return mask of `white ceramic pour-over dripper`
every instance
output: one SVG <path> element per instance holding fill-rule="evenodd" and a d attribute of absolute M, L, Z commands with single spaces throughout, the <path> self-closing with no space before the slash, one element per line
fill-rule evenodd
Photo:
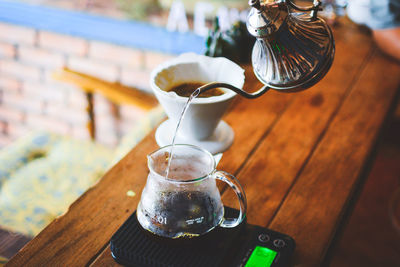
<path fill-rule="evenodd" d="M 229 83 L 239 88 L 243 87 L 245 77 L 243 69 L 233 62 L 225 58 L 214 58 L 190 53 L 182 55 L 157 67 L 152 73 L 151 78 L 151 86 L 158 100 L 163 107 L 169 119 L 158 127 L 156 134 L 156 140 L 159 146 L 171 145 L 174 132 L 184 106 L 189 98 L 179 96 L 174 92 L 166 91 L 175 86 L 187 82 L 198 82 L 207 83 L 215 81 Z M 192 102 L 182 122 L 176 139 L 176 143 L 183 143 L 197 145 L 209 151 L 214 154 L 225 151 L 232 144 L 234 135 L 232 130 L 221 118 L 229 106 L 236 94 L 230 90 L 221 88 L 225 93 L 219 96 L 203 98 L 195 98 Z"/>

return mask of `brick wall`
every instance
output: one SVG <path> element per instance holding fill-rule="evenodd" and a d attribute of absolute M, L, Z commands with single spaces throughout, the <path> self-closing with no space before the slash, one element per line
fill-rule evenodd
<path fill-rule="evenodd" d="M 85 95 L 78 88 L 51 80 L 51 72 L 64 66 L 111 81 L 118 81 L 123 84 L 143 89 L 149 89 L 149 74 L 154 66 L 174 56 L 174 55 L 136 49 L 99 41 L 94 41 L 37 29 L 0 22 L 0 147 L 5 146 L 25 133 L 36 130 L 43 129 L 81 139 L 89 139 L 89 134 L 86 128 L 87 119 Z M 112 146 L 116 144 L 122 134 L 132 127 L 139 118 L 143 116 L 143 112 L 132 107 L 124 106 L 120 108 L 121 121 L 117 123 L 110 110 L 110 103 L 101 96 L 95 95 L 95 113 L 97 117 L 97 140 L 101 143 Z"/>

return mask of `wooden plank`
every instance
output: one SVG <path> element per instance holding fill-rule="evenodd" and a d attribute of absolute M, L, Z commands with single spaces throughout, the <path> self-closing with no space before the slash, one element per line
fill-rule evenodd
<path fill-rule="evenodd" d="M 368 56 L 372 48 L 371 38 L 354 28 L 349 28 L 344 32 L 340 30 L 334 32 L 336 41 L 336 58 L 330 71 L 324 79 L 312 88 L 297 94 L 294 100 L 284 113 L 268 135 L 260 144 L 247 163 L 237 176 L 240 180 L 247 195 L 248 205 L 247 219 L 249 223 L 266 226 L 272 218 L 301 170 L 320 138 L 343 101 L 346 97 Z M 224 204 L 235 205 L 236 201 L 233 194 L 223 197 Z"/>
<path fill-rule="evenodd" d="M 233 128 L 235 135 L 234 143 L 224 154 L 218 166 L 219 169 L 235 174 L 236 174 L 243 163 L 250 155 L 252 151 L 270 130 L 293 99 L 293 95 L 289 94 L 284 94 L 271 90 L 270 90 L 267 97 L 263 97 L 252 100 L 241 98 L 237 98 L 238 102 L 224 119 Z M 258 89 L 262 86 L 260 82 L 253 82 L 248 88 Z M 255 79 L 253 72 L 248 72 L 245 76 Z"/>
<path fill-rule="evenodd" d="M 348 201 L 357 184 L 359 176 L 375 142 L 381 126 L 392 104 L 396 92 L 400 83 L 400 66 L 384 57 L 380 53 L 375 53 L 362 73 L 350 94 L 345 101 L 326 132 L 324 137 L 301 174 L 270 225 L 271 229 L 282 230 L 294 237 L 298 245 L 294 264 L 301 264 L 305 266 L 319 266 L 323 258 L 326 249 L 333 235 Z"/>
<path fill-rule="evenodd" d="M 337 57 L 331 71 L 325 79 L 312 89 L 290 97 L 295 100 L 285 107 L 284 113 L 275 118 L 273 128 L 267 130 L 262 138 L 258 140 L 257 149 L 249 154 L 237 150 L 242 149 L 246 146 L 233 147 L 225 153 L 218 168 L 234 173 L 238 172 L 238 177 L 245 188 L 248 199 L 248 222 L 257 224 L 266 225 L 271 218 L 289 189 L 303 163 L 311 152 L 320 135 L 328 125 L 331 117 L 341 104 L 353 82 L 369 53 L 371 48 L 371 41 L 369 37 L 359 32 L 356 28 L 352 28 L 351 34 L 341 31 L 336 32 L 337 48 Z M 243 112 L 234 113 L 232 124 L 237 138 L 245 144 L 254 141 L 247 125 L 243 127 L 234 122 L 243 122 L 248 121 L 261 127 L 262 123 L 257 116 L 263 116 L 264 110 L 254 103 L 262 99 L 271 97 L 279 103 L 281 97 L 287 97 L 287 94 L 271 92 L 260 99 L 246 101 L 246 104 L 257 110 L 256 115 L 250 115 Z M 112 262 L 109 247 L 93 262 L 93 266 L 103 266 L 103 264 Z M 236 199 L 232 194 L 224 194 L 223 202 L 235 207 Z M 241 162 L 245 166 L 238 166 L 237 162 Z M 306 119 L 303 114 L 310 114 Z M 365 45 L 358 48 L 360 43 Z M 354 58 L 350 62 L 348 58 Z"/>
<path fill-rule="evenodd" d="M 105 266 L 109 267 L 114 266 L 123 266 L 115 262 L 111 255 L 111 250 L 109 245 L 108 245 L 95 261 L 90 265 L 91 267 L 98 266 Z"/>
<path fill-rule="evenodd" d="M 143 92 L 136 88 L 125 86 L 119 83 L 115 83 L 99 79 L 99 78 L 92 76 L 66 68 L 56 71 L 52 75 L 52 77 L 57 80 L 73 84 L 87 93 L 100 93 L 108 99 L 118 105 L 125 104 L 133 105 L 144 110 L 150 110 L 157 106 L 158 103 L 155 97 L 149 93 Z"/>
<path fill-rule="evenodd" d="M 9 262 L 9 266 L 53 266 L 61 262 L 66 265 L 84 265 L 90 263 L 107 245 L 112 235 L 136 208 L 140 194 L 147 177 L 146 155 L 156 148 L 154 133 L 150 135 L 104 176 L 100 182 L 81 197 L 70 208 L 68 213 L 53 222 L 23 249 L 20 253 Z M 235 131 L 239 129 L 245 130 L 253 136 L 250 140 L 247 135 L 237 135 L 231 150 L 240 151 L 244 157 L 251 152 L 253 148 L 263 136 L 291 99 L 290 95 L 282 95 L 275 92 L 268 98 L 261 98 L 251 102 L 251 106 L 242 99 L 237 99 L 235 106 L 225 118 L 227 122 L 231 124 Z M 232 157 L 226 164 L 227 168 L 233 172 L 239 168 L 243 159 L 236 160 Z M 251 88 L 260 85 L 253 77 L 245 85 Z M 137 193 L 133 199 L 126 196 L 128 190 L 132 190 Z M 260 115 L 259 109 L 264 110 Z M 254 123 L 256 117 L 258 124 Z M 247 77 L 252 77 L 249 73 Z"/>
<path fill-rule="evenodd" d="M 228 115 L 224 117 L 225 121 L 232 126 L 235 132 L 235 141 L 231 148 L 224 155 L 219 165 L 219 169 L 234 173 L 240 168 L 243 162 L 257 145 L 259 141 L 263 138 L 265 134 L 279 117 L 293 98 L 291 95 L 271 91 L 268 98 L 262 98 L 253 100 L 237 99 Z M 118 265 L 111 257 L 110 249 L 108 245 L 95 261 L 90 266 L 112 266 L 111 263 Z M 254 75 L 250 69 L 246 67 L 246 90 L 259 89 L 262 85 L 255 79 Z"/>

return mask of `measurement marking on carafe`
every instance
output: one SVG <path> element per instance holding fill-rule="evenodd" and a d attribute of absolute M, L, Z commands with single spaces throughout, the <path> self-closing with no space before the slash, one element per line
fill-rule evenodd
<path fill-rule="evenodd" d="M 203 222 L 204 218 L 205 217 L 200 217 L 198 218 L 186 220 L 186 223 L 189 225 L 191 225 L 195 223 L 200 224 Z"/>

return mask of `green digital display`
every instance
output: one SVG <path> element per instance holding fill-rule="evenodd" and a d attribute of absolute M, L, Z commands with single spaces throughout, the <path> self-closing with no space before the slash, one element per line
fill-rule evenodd
<path fill-rule="evenodd" d="M 245 266 L 246 267 L 270 267 L 273 262 L 276 256 L 277 252 L 265 247 L 257 246 L 256 246 L 249 258 Z"/>

